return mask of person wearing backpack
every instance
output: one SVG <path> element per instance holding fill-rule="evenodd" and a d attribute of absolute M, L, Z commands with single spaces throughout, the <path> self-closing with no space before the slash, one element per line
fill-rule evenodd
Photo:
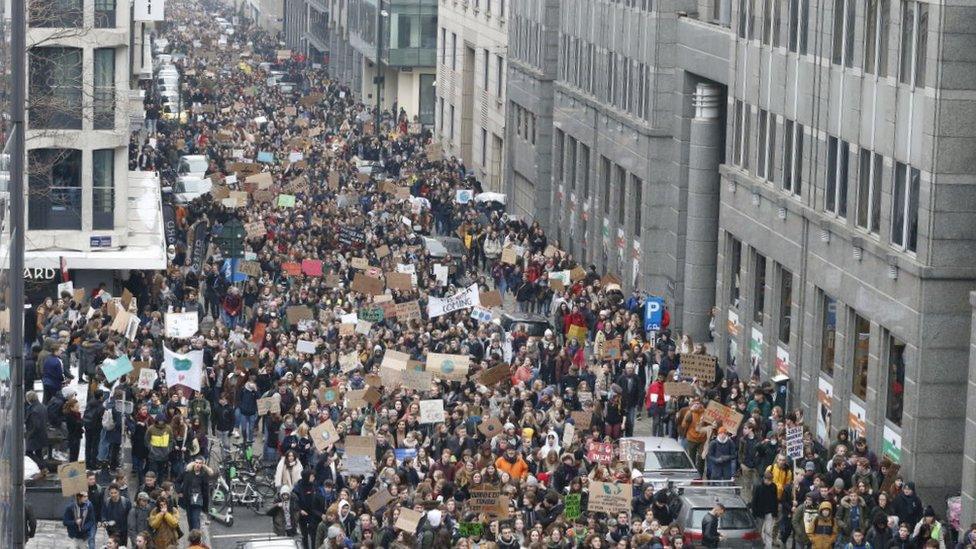
<path fill-rule="evenodd" d="M 114 536 L 120 540 L 124 540 L 128 534 L 128 521 L 129 513 L 132 507 L 130 500 L 122 495 L 119 486 L 113 482 L 107 489 L 105 498 L 102 504 L 99 519 L 100 524 L 105 528 L 109 536 Z"/>
<path fill-rule="evenodd" d="M 439 509 L 434 509 L 427 512 L 424 526 L 422 527 L 418 536 L 418 549 L 432 549 L 436 547 L 451 547 L 451 532 L 443 523 L 443 514 Z"/>

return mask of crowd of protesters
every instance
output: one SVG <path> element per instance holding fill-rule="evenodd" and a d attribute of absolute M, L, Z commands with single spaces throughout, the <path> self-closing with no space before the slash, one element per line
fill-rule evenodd
<path fill-rule="evenodd" d="M 719 505 L 699 525 L 679 525 L 670 487 L 646 484 L 638 463 L 590 460 L 589 445 L 641 433 L 678 438 L 707 479 L 739 485 L 766 546 L 864 549 L 950 547 L 950 525 L 920 500 L 891 464 L 844 431 L 823 442 L 806 429 L 802 459 L 786 459 L 785 429 L 806 424 L 801 414 L 774 405 L 772 386 L 717 368 L 714 383 L 681 376 L 682 356 L 708 352 L 688 336 L 644 332 L 641 294 L 622 295 L 619 282 L 565 253 L 531 220 L 515 219 L 481 201 L 458 201 L 457 190 L 482 190 L 458 159 L 443 158 L 428 134 L 400 110 L 387 111 L 376 128 L 371 111 L 320 67 L 282 49 L 277 39 L 242 20 L 234 34 L 218 41 L 217 5 L 180 2 L 167 5 L 169 50 L 187 54 L 179 62 L 188 120 L 155 120 L 131 146 L 132 167 L 171 174 L 183 153 L 207 155 L 211 181 L 240 199 L 211 193 L 174 208 L 175 231 L 166 272 L 133 271 L 124 285 L 139 330 L 113 329 L 116 300 L 105 287 L 55 297 L 38 306 L 32 358 L 44 395 L 27 394 L 28 454 L 44 468 L 57 456 L 76 462 L 83 448 L 90 486 L 64 512 L 67 535 L 81 547 L 94 547 L 94 531 L 103 526 L 118 546 L 161 549 L 201 545 L 200 529 L 219 466 L 210 466 L 210 453 L 242 441 L 275 468 L 276 497 L 267 506 L 275 533 L 299 538 L 304 548 L 372 547 L 631 548 L 723 547 Z M 474 283 L 483 294 L 498 289 L 505 302 L 546 317 L 550 326 L 539 334 L 519 321 L 503 330 L 496 306 L 491 319 L 471 316 L 471 307 L 429 318 L 428 302 L 463 292 Z M 405 388 L 381 368 L 388 350 L 407 354 L 414 368 L 432 352 L 470 356 L 467 380 L 434 379 L 428 389 Z M 201 226 L 212 236 L 234 219 L 263 228 L 245 239 L 245 262 L 260 266 L 237 280 L 216 237 L 199 253 L 194 244 Z M 166 381 L 163 347 L 177 353 L 203 350 L 205 371 L 199 392 Z M 616 515 L 587 511 L 589 481 L 620 483 L 633 493 L 631 507 Z M 374 437 L 373 472 L 353 475 L 345 471 L 344 438 L 352 435 Z M 151 386 L 140 388 L 132 374 L 107 383 L 101 364 L 124 355 L 160 372 Z M 196 311 L 201 331 L 188 339 L 167 338 L 165 314 Z M 508 504 L 492 515 L 470 511 L 472 491 L 485 484 L 499 489 Z M 411 273 L 410 285 L 364 293 L 356 278 Z M 735 430 L 708 422 L 705 407 L 714 400 L 743 414 Z M 433 257 L 423 236 L 458 237 L 464 253 Z M 443 400 L 445 420 L 421 424 L 420 400 Z M 383 319 L 348 330 L 348 315 L 382 305 Z M 692 385 L 692 396 L 671 397 L 664 382 L 682 379 Z M 340 438 L 322 447 L 312 433 L 330 421 Z M 508 374 L 485 385 L 480 375 L 503 364 Z M 396 305 L 414 301 L 422 314 L 400 318 Z M 410 528 L 397 523 L 404 510 L 422 513 Z M 375 510 L 365 502 L 383 490 L 391 499 Z M 581 513 L 567 512 L 566 498 L 581 493 Z M 123 446 L 131 446 L 131 476 L 121 467 Z M 259 414 L 259 399 L 275 397 L 277 409 Z M 973 527 L 954 547 L 976 548 Z M 315 316 L 296 321 L 289 312 L 305 305 Z M 370 402 L 346 398 L 367 388 L 375 390 Z M 287 268 L 305 260 L 322 267 L 308 272 Z M 255 172 L 271 174 L 271 184 L 251 184 Z M 353 352 L 358 364 L 351 370 L 339 363 Z M 614 339 L 621 342 L 619 355 L 603 352 Z M 185 514 L 191 531 L 183 535 L 179 514 Z M 276 70 L 289 87 L 267 79 Z M 497 418 L 498 432 L 480 428 Z M 115 404 L 134 402 L 131 415 Z"/>

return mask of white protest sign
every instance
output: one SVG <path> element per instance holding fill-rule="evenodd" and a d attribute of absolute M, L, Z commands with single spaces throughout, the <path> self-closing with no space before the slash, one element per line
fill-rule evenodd
<path fill-rule="evenodd" d="M 786 430 L 786 449 L 788 457 L 792 459 L 798 459 L 803 457 L 803 426 L 797 426 L 795 427 L 788 427 Z"/>
<path fill-rule="evenodd" d="M 198 316 L 196 312 L 191 312 L 187 313 L 166 313 L 165 318 L 165 333 L 167 337 L 182 339 L 193 337 L 198 332 Z"/>
<path fill-rule="evenodd" d="M 428 304 L 428 317 L 433 318 L 459 310 L 475 306 L 480 306 L 480 293 L 477 284 L 472 284 L 470 287 L 447 298 L 442 298 L 430 297 Z"/>
<path fill-rule="evenodd" d="M 150 368 L 144 368 L 140 370 L 137 385 L 138 388 L 142 390 L 151 390 L 155 382 L 158 378 L 158 372 Z"/>
<path fill-rule="evenodd" d="M 445 413 L 443 405 L 443 400 L 437 399 L 432 400 L 424 400 L 420 401 L 420 423 L 423 424 L 445 422 Z"/>
<path fill-rule="evenodd" d="M 301 353 L 314 354 L 316 349 L 316 345 L 314 342 L 305 340 L 298 340 L 297 345 L 297 351 Z"/>

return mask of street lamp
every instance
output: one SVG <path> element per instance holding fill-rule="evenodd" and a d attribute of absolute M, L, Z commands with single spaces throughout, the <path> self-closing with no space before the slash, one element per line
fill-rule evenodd
<path fill-rule="evenodd" d="M 375 79 L 376 89 L 376 99 L 374 131 L 377 135 L 380 131 L 381 119 L 381 90 L 384 76 L 383 78 L 381 71 L 381 61 L 383 37 L 383 18 L 389 17 L 389 13 L 382 9 L 383 0 L 378 0 L 376 37 L 376 59 L 375 63 L 376 73 Z"/>

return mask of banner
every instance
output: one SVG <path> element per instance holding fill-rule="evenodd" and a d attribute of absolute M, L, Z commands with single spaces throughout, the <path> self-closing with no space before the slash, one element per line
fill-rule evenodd
<path fill-rule="evenodd" d="M 447 298 L 442 298 L 430 297 L 428 304 L 428 318 L 432 319 L 455 311 L 476 306 L 480 306 L 480 294 L 477 284 L 472 284 L 470 287 Z"/>
<path fill-rule="evenodd" d="M 144 21 L 165 21 L 165 0 L 135 0 L 133 15 L 133 21 L 143 22 Z"/>
<path fill-rule="evenodd" d="M 203 360 L 204 354 L 202 350 L 192 351 L 184 355 L 175 353 L 164 346 L 164 359 L 163 363 L 166 375 L 167 386 L 182 385 L 196 391 L 200 391 L 203 374 Z"/>
<path fill-rule="evenodd" d="M 164 229 L 165 239 L 167 247 L 176 245 L 177 232 L 174 209 L 171 204 L 163 204 L 162 209 L 164 224 Z"/>
<path fill-rule="evenodd" d="M 191 261 L 190 265 L 194 270 L 198 274 L 203 272 L 203 265 L 207 255 L 208 241 L 210 234 L 209 226 L 204 221 L 199 221 L 194 224 L 189 233 L 188 245 L 190 249 L 190 253 Z"/>

